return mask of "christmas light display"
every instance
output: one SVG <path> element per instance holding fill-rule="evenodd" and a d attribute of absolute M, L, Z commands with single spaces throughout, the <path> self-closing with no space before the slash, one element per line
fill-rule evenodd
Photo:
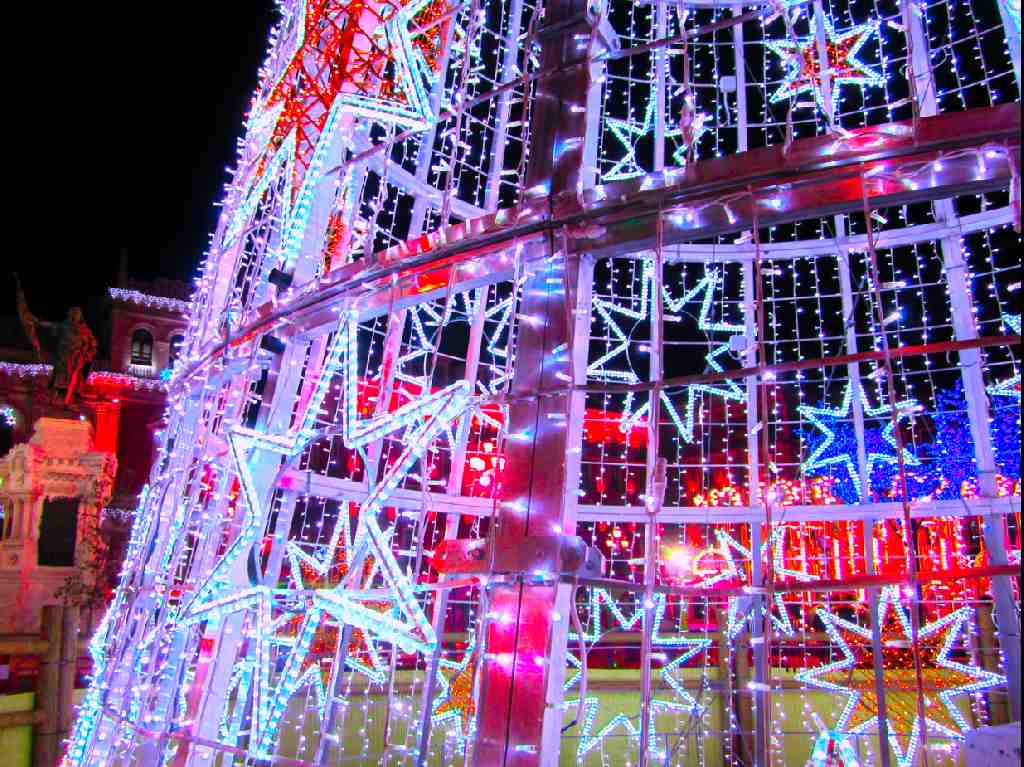
<path fill-rule="evenodd" d="M 464 651 L 461 662 L 442 661 L 442 666 L 446 669 L 439 677 L 442 689 L 433 704 L 433 713 L 432 720 L 434 724 L 441 724 L 452 720 L 455 737 L 462 741 L 472 736 L 475 710 L 473 695 L 473 683 L 477 666 L 474 653 L 477 647 L 472 637 Z"/>
<path fill-rule="evenodd" d="M 795 41 L 785 40 L 768 41 L 767 46 L 786 63 L 788 72 L 785 79 L 771 97 L 772 102 L 795 96 L 804 92 L 810 92 L 820 108 L 825 111 L 825 82 L 831 82 L 831 103 L 837 103 L 842 84 L 865 85 L 882 85 L 884 81 L 880 75 L 858 59 L 858 55 L 870 36 L 877 31 L 873 24 L 864 24 L 839 33 L 834 30 L 828 16 L 821 16 L 825 38 L 824 44 L 825 56 L 820 55 L 817 38 L 813 36 Z"/>
<path fill-rule="evenodd" d="M 838 464 L 843 466 L 849 474 L 849 484 L 854 492 L 843 492 L 842 488 L 848 484 L 844 480 L 837 483 L 841 495 L 849 502 L 854 502 L 862 493 L 856 459 L 858 439 L 847 431 L 845 438 L 837 435 L 834 425 L 837 419 L 850 419 L 853 394 L 852 384 L 847 384 L 840 404 L 833 408 L 801 405 L 799 411 L 821 434 L 812 439 L 812 449 L 800 468 L 806 473 L 815 474 L 819 469 Z M 868 472 L 874 475 L 876 464 L 896 465 L 899 460 L 896 455 L 897 445 L 893 432 L 899 421 L 891 421 L 885 427 L 865 433 L 863 440 L 867 454 Z M 865 415 L 876 417 L 887 415 L 895 410 L 899 417 L 903 418 L 916 407 L 916 402 L 909 400 L 896 403 L 895 407 L 889 405 L 873 408 L 868 404 L 866 394 L 861 390 L 862 405 Z M 910 466 L 917 465 L 920 461 L 905 447 L 902 451 L 903 464 Z"/>
<path fill-rule="evenodd" d="M 929 679 L 942 679 L 945 688 L 937 694 L 941 707 L 925 698 L 928 713 L 925 725 L 930 733 L 957 738 L 963 732 L 971 728 L 955 702 L 955 698 L 994 687 L 1006 681 L 1000 675 L 951 659 L 954 650 L 962 650 L 962 634 L 971 617 L 971 608 L 963 607 L 920 628 L 916 634 L 918 641 L 927 640 L 934 635 L 942 635 L 934 660 L 935 673 L 929 675 Z M 870 641 L 872 630 L 822 609 L 819 615 L 829 635 L 842 657 L 838 660 L 810 670 L 798 672 L 796 678 L 809 684 L 843 695 L 846 699 L 834 729 L 840 732 L 859 733 L 875 726 L 878 706 L 874 679 L 850 683 L 847 671 L 857 665 L 857 658 L 842 632 Z M 908 705 L 892 694 L 886 696 L 889 702 L 888 732 L 890 745 L 901 767 L 912 767 L 922 736 L 922 727 L 913 705 Z M 912 629 L 898 589 L 885 588 L 878 602 L 876 621 L 883 629 L 883 646 L 905 654 L 910 643 L 914 641 Z M 901 687 L 898 681 L 888 680 L 885 687 L 893 693 Z M 910 737 L 904 743 L 901 734 L 908 732 Z M 894 624 L 890 636 L 888 623 Z"/>
<path fill-rule="evenodd" d="M 1019 718 L 1020 382 L 1019 27 L 1013 3 L 952 2 L 608 3 L 514 0 L 378 2 L 283 1 L 217 226 L 191 300 L 189 336 L 167 382 L 168 406 L 150 482 L 138 505 L 118 589 L 90 644 L 93 670 L 68 743 L 64 765 L 161 764 L 192 767 L 249 763 L 528 764 L 862 765 L 910 767 L 920 755 L 947 753 L 973 728 Z M 49 368 L 0 367 L 16 383 Z"/>

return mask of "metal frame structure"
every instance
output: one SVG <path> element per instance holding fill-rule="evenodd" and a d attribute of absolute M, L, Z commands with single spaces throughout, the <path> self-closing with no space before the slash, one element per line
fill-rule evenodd
<path fill-rule="evenodd" d="M 641 50 L 619 41 L 608 4 L 548 0 L 542 18 L 527 1 L 489 6 L 476 0 L 408 20 L 371 2 L 391 43 L 441 28 L 440 64 L 403 63 L 430 95 L 427 131 L 389 118 L 384 95 L 411 80 L 340 86 L 324 123 L 293 189 L 272 172 L 254 117 L 196 295 L 187 350 L 176 368 L 160 460 L 138 512 L 123 580 L 95 642 L 96 673 L 66 755 L 66 764 L 333 764 L 355 759 L 407 764 L 554 765 L 583 743 L 566 735 L 566 719 L 582 729 L 587 695 L 565 702 L 570 655 L 587 677 L 585 640 L 578 612 L 583 593 L 635 595 L 638 617 L 620 627 L 640 631 L 637 713 L 622 720 L 638 764 L 671 763 L 670 736 L 658 731 L 666 701 L 655 696 L 654 663 L 661 650 L 699 641 L 683 631 L 675 643 L 660 634 L 666 598 L 727 605 L 751 619 L 717 646 L 730 736 L 699 743 L 737 764 L 779 764 L 773 711 L 793 686 L 775 672 L 783 635 L 772 611 L 783 594 L 863 591 L 872 617 L 902 588 L 913 638 L 925 631 L 923 588 L 953 580 L 990 585 L 1001 661 L 980 690 L 1003 687 L 1011 719 L 1020 720 L 1019 565 L 1007 553 L 1008 527 L 1020 524 L 1020 495 L 999 495 L 991 437 L 986 353 L 1019 350 L 1020 334 L 982 332 L 974 313 L 961 238 L 1019 221 L 1020 107 L 1014 103 L 939 113 L 921 16 L 901 3 L 913 105 L 911 118 L 749 148 L 745 29 L 775 14 L 793 14 L 790 4 L 685 2 L 679 8 L 719 9 L 713 22 L 671 35 L 670 2 L 652 3 L 654 39 Z M 829 368 L 849 381 L 857 482 L 865 499 L 873 482 L 863 381 L 883 369 L 903 491 L 889 498 L 840 505 L 782 504 L 760 485 L 771 473 L 777 380 Z M 913 500 L 908 495 L 893 364 L 940 354 L 958 359 L 978 478 L 975 497 Z M 748 496 L 735 506 L 674 503 L 665 496 L 665 403 L 693 386 L 740 385 Z M 737 153 L 675 167 L 666 162 L 671 46 L 729 33 L 735 64 Z M 767 272 L 777 263 L 818 258 L 835 260 L 842 317 L 854 318 L 863 299 L 873 305 L 881 344 L 866 348 L 852 319 L 845 324 L 840 353 L 777 362 L 766 336 Z M 678 376 L 666 374 L 666 268 L 736 264 L 745 319 L 736 366 Z M 649 359 L 643 381 L 592 375 L 597 265 L 617 259 L 652 271 Z M 952 338 L 899 347 L 888 341 L 877 252 L 923 242 L 938 242 L 954 327 Z M 654 53 L 653 167 L 635 179 L 598 183 L 603 85 L 612 62 Z M 629 396 L 647 404 L 640 494 L 621 503 L 591 503 L 579 496 L 592 398 Z M 744 586 L 664 581 L 660 525 L 743 526 L 750 574 Z M 787 579 L 772 555 L 777 530 L 822 518 L 861 524 L 863 568 L 840 579 Z M 941 573 L 917 571 L 917 520 L 980 520 L 987 560 Z M 584 523 L 638 524 L 645 544 L 636 578 L 582 569 L 574 533 Z M 870 620 L 878 763 L 887 767 L 906 756 L 889 750 L 882 626 Z M 483 430 L 492 428 L 501 481 L 489 496 L 465 492 L 465 473 Z M 438 698 L 471 663 L 474 671 L 455 740 L 438 736 Z M 375 684 L 383 704 L 382 744 L 350 726 L 350 704 Z M 310 499 L 335 504 L 332 545 L 301 543 Z M 881 573 L 874 531 L 891 520 L 906 546 L 906 568 Z M 832 220 L 836 237 L 762 243 L 768 229 L 809 220 Z M 878 210 L 933 203 L 933 222 L 872 231 Z M 824 110 L 834 116 L 823 2 L 806 5 L 822 61 Z M 272 38 L 268 83 L 284 69 L 302 21 L 288 15 Z M 340 7 L 359 57 L 372 55 L 370 19 Z M 1010 190 L 1009 204 L 959 214 L 950 199 Z M 307 687 L 320 698 L 312 743 L 291 700 Z M 924 747 L 934 733 L 925 711 L 921 651 L 914 645 L 917 712 Z M 854 284 L 851 262 L 868 253 L 867 291 Z M 455 635 L 472 637 L 474 655 L 451 660 Z M 470 604 L 471 626 L 452 629 L 454 611 Z M 471 84 L 493 63 L 490 90 Z M 1019 87 L 1019 35 L 1010 47 Z M 322 659 L 311 665 L 302 657 L 316 645 Z M 451 373 L 443 357 L 461 345 Z M 372 682 L 355 684 L 357 662 Z M 309 586 L 309 568 L 329 585 Z M 466 329 L 449 336 L 455 315 Z"/>

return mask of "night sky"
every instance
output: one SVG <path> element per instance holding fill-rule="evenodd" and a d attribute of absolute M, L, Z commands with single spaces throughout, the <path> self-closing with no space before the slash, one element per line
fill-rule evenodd
<path fill-rule="evenodd" d="M 16 118 L 18 142 L 6 146 L 18 168 L 18 198 L 6 226 L 10 234 L 0 285 L 0 316 L 16 314 L 12 271 L 19 271 L 34 314 L 55 320 L 76 302 L 89 309 L 116 279 L 120 248 L 128 248 L 130 276 L 143 280 L 160 276 L 191 280 L 212 232 L 234 150 L 265 53 L 267 34 L 277 15 L 273 0 L 219 0 L 205 3 L 144 3 L 36 4 L 23 24 L 9 27 L 27 57 L 56 59 L 57 67 L 8 70 L 19 102 L 16 111 L 7 113 L 8 128 Z M 47 54 L 34 47 L 45 30 Z"/>

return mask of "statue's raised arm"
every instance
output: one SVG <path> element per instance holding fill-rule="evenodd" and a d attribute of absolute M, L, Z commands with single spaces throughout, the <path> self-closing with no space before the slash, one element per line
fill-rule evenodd
<path fill-rule="evenodd" d="M 19 279 L 15 273 L 18 312 L 25 332 L 41 362 L 52 362 L 53 370 L 49 383 L 49 389 L 62 399 L 64 406 L 70 406 L 76 392 L 84 382 L 97 351 L 97 341 L 85 322 L 83 314 L 79 307 L 71 307 L 64 322 L 48 322 L 35 317 L 30 311 Z M 46 354 L 39 340 L 39 329 L 47 330 L 47 335 L 53 337 L 53 343 L 46 343 Z"/>

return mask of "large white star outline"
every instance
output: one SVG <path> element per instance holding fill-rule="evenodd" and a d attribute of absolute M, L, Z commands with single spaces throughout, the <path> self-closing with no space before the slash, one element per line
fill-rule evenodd
<path fill-rule="evenodd" d="M 309 679 L 299 672 L 322 619 L 329 615 L 340 624 L 362 629 L 369 644 L 376 640 L 388 642 L 408 653 L 430 653 L 437 639 L 408 579 L 390 549 L 388 534 L 379 527 L 378 516 L 406 473 L 423 456 L 432 440 L 472 406 L 468 383 L 462 381 L 408 403 L 393 412 L 365 420 L 357 418 L 357 319 L 352 313 L 339 318 L 318 383 L 297 426 L 284 435 L 263 434 L 237 427 L 228 432 L 228 440 L 244 500 L 245 513 L 240 532 L 182 614 L 182 624 L 187 626 L 244 610 L 255 610 L 256 667 L 253 688 L 253 741 L 255 754 L 272 754 L 277 730 L 291 696 Z M 292 456 L 312 440 L 336 429 L 317 430 L 316 419 L 333 375 L 340 369 L 343 374 L 345 401 L 341 432 L 346 445 L 355 449 L 404 428 L 404 450 L 362 503 L 348 576 L 358 572 L 366 556 L 373 556 L 375 572 L 384 580 L 389 595 L 383 601 L 379 589 L 364 595 L 349 576 L 333 587 L 314 590 L 306 596 L 302 622 L 275 687 L 270 688 L 270 644 L 282 644 L 275 636 L 282 622 L 271 618 L 271 605 L 277 600 L 295 600 L 293 591 L 256 585 L 221 595 L 230 588 L 227 577 L 238 558 L 249 550 L 263 529 L 262 505 L 255 486 L 245 450 L 268 450 Z M 330 544 L 312 556 L 290 541 L 287 550 L 293 565 L 305 564 L 323 575 L 329 569 L 343 526 L 338 524 Z M 391 608 L 383 612 L 366 606 L 365 602 L 390 602 Z"/>
<path fill-rule="evenodd" d="M 655 699 L 651 701 L 650 716 L 650 732 L 655 733 L 657 713 L 689 714 L 701 719 L 706 709 L 685 687 L 681 679 L 677 677 L 683 664 L 713 644 L 710 638 L 693 638 L 678 634 L 663 635 L 659 630 L 667 605 L 666 594 L 655 594 L 651 629 L 651 646 L 681 650 L 680 654 L 661 668 L 661 678 L 675 695 L 676 699 Z M 581 725 L 577 756 L 581 759 L 618 728 L 624 729 L 629 737 L 639 744 L 641 732 L 633 721 L 636 717 L 620 712 L 595 731 L 600 704 L 599 697 L 587 696 L 583 701 L 583 721 Z M 569 642 L 595 643 L 602 637 L 602 607 L 608 611 L 620 630 L 631 630 L 642 623 L 645 608 L 640 607 L 627 617 L 607 589 L 593 588 L 589 594 L 590 628 L 582 635 L 570 631 Z M 582 661 L 570 649 L 565 656 L 573 671 L 562 688 L 567 692 L 579 681 L 582 673 Z M 651 754 L 656 759 L 664 758 L 666 750 L 652 741 Z M 562 706 L 568 710 L 580 705 L 579 698 L 566 700 Z"/>
<path fill-rule="evenodd" d="M 628 358 L 630 338 L 616 320 L 616 316 L 630 320 L 643 321 L 653 316 L 653 264 L 645 260 L 641 277 L 640 309 L 636 310 L 604 298 L 594 298 L 593 310 L 607 325 L 613 338 L 609 350 L 588 365 L 587 374 L 591 380 L 620 382 L 630 384 L 640 383 L 635 371 L 608 369 L 607 363 L 621 357 Z M 729 401 L 742 402 L 746 399 L 745 391 L 735 380 L 729 379 L 718 383 L 689 385 L 685 387 L 684 415 L 681 417 L 668 394 L 662 390 L 660 397 L 662 405 L 685 442 L 692 443 L 695 438 L 694 423 L 699 394 L 720 396 Z M 678 298 L 673 298 L 666 285 L 662 289 L 662 300 L 670 312 L 677 312 L 699 296 L 698 328 L 706 333 L 744 334 L 746 330 L 745 325 L 710 320 L 714 291 L 721 279 L 718 271 L 710 270 L 693 287 Z M 634 395 L 630 392 L 626 397 L 620 429 L 627 434 L 648 411 L 649 402 L 645 400 L 637 409 L 633 409 Z M 730 350 L 729 341 L 715 345 L 705 357 L 708 367 L 715 372 L 725 371 L 719 359 Z"/>

